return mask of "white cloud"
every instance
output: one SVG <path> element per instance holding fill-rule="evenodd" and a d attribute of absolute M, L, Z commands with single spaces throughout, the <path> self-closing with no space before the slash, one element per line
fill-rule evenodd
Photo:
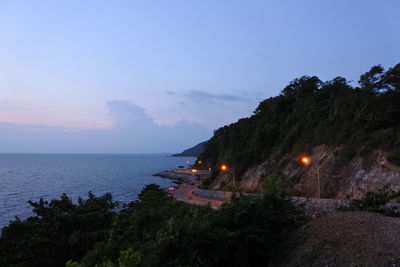
<path fill-rule="evenodd" d="M 107 102 L 109 110 L 115 124 L 114 129 L 102 130 L 91 130 L 69 129 L 58 127 L 49 127 L 38 125 L 34 126 L 30 125 L 19 125 L 8 123 L 0 123 L 0 152 L 56 152 L 61 153 L 65 152 L 72 153 L 76 152 L 87 153 L 129 153 L 152 152 L 178 152 L 210 138 L 211 132 L 203 126 L 195 122 L 189 122 L 183 120 L 172 126 L 157 125 L 154 121 L 142 108 L 128 101 L 121 100 Z"/>

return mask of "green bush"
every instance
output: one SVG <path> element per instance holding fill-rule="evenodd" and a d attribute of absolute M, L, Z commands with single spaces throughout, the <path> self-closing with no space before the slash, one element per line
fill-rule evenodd
<path fill-rule="evenodd" d="M 35 215 L 23 221 L 17 218 L 8 225 L 2 229 L 2 234 L 0 238 L 0 266 L 64 266 L 68 260 L 79 260 L 92 249 L 96 243 L 106 241 L 109 237 L 109 230 L 117 215 L 113 210 L 117 207 L 118 203 L 112 201 L 112 196 L 108 193 L 98 198 L 89 191 L 87 200 L 79 199 L 78 204 L 74 204 L 71 199 L 64 194 L 59 199 L 48 202 L 42 199 L 38 202 L 29 201 Z"/>
<path fill-rule="evenodd" d="M 15 221 L 5 228 L 0 239 L 0 266 L 65 266 L 72 267 L 101 266 L 105 267 L 150 266 L 265 266 L 284 255 L 284 244 L 293 230 L 304 222 L 304 216 L 278 188 L 272 179 L 268 179 L 264 195 L 258 198 L 242 197 L 216 211 L 207 206 L 196 206 L 177 201 L 168 196 L 165 191 L 156 185 L 146 186 L 139 195 L 139 201 L 132 212 L 116 214 L 111 211 L 115 206 L 109 195 L 98 198 L 90 195 L 88 200 L 80 201 L 79 205 L 74 205 L 67 196 L 49 203 L 42 201 L 32 204 L 37 215 L 25 221 Z"/>
<path fill-rule="evenodd" d="M 365 192 L 363 198 L 358 200 L 356 199 L 350 200 L 348 207 L 340 207 L 339 210 L 350 211 L 361 211 L 376 212 L 384 214 L 388 216 L 396 217 L 400 217 L 400 210 L 397 206 L 393 206 L 387 205 L 391 202 L 398 200 L 400 197 L 400 192 L 389 191 L 385 189 L 374 192 L 370 192 L 372 191 Z"/>
<path fill-rule="evenodd" d="M 388 160 L 392 163 L 400 166 L 400 149 L 396 149 L 392 151 L 391 151 L 388 156 Z"/>

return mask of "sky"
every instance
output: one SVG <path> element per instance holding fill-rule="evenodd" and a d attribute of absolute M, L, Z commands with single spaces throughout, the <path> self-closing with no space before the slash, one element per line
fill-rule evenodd
<path fill-rule="evenodd" d="M 357 83 L 360 75 L 379 63 L 386 69 L 400 62 L 400 1 L 341 0 L 263 1 L 212 0 L 192 1 L 179 0 L 113 1 L 99 0 L 41 1 L 0 0 L 0 152 L 76 153 L 133 153 L 178 152 L 210 138 L 214 130 L 244 117 L 250 116 L 260 101 L 279 94 L 280 90 L 292 80 L 303 75 L 316 75 L 322 80 L 328 80 L 340 75 Z"/>

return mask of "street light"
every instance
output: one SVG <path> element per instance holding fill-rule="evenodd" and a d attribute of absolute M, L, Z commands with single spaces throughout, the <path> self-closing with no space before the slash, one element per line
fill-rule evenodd
<path fill-rule="evenodd" d="M 300 160 L 301 160 L 301 163 L 305 165 L 309 165 L 312 161 L 310 157 L 306 156 L 302 156 Z"/>
<path fill-rule="evenodd" d="M 320 167 L 321 167 L 320 165 L 317 169 L 317 186 L 318 192 L 317 190 L 318 196 L 318 198 L 321 198 L 320 191 Z M 302 156 L 300 159 L 300 162 L 304 165 L 308 165 L 312 163 L 312 159 L 310 157 L 306 156 Z"/>
<path fill-rule="evenodd" d="M 226 172 L 230 169 L 229 168 L 226 164 L 222 164 L 220 167 L 220 169 L 222 172 Z M 235 175 L 234 168 L 232 172 L 233 176 L 233 184 L 232 191 L 236 190 L 235 177 Z"/>
<path fill-rule="evenodd" d="M 228 166 L 224 164 L 220 166 L 220 170 L 224 172 L 228 170 Z"/>

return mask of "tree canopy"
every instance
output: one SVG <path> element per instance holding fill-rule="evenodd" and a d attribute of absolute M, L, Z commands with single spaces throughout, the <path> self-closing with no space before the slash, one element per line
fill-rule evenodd
<path fill-rule="evenodd" d="M 129 212 L 116 213 L 112 211 L 116 203 L 112 202 L 109 193 L 99 198 L 90 194 L 88 200 L 82 200 L 77 204 L 73 204 L 67 196 L 63 195 L 60 200 L 31 202 L 36 215 L 24 221 L 16 220 L 3 229 L 3 234 L 0 239 L 0 266 L 66 266 L 73 267 L 98 266 L 267 266 L 270 262 L 279 258 L 284 252 L 284 242 L 295 228 L 307 220 L 300 211 L 277 188 L 271 180 L 266 187 L 265 194 L 260 198 L 241 198 L 231 205 L 227 205 L 216 211 L 207 206 L 194 206 L 173 199 L 162 189 L 154 184 L 146 186 L 140 194 L 139 200 Z"/>
<path fill-rule="evenodd" d="M 342 77 L 337 77 L 332 80 L 323 82 L 318 77 L 303 76 L 294 80 L 281 91 L 280 95 L 262 101 L 255 110 L 253 116 L 239 120 L 235 123 L 216 130 L 212 138 L 207 142 L 205 150 L 198 158 L 203 161 L 208 163 L 209 167 L 214 167 L 223 162 L 228 163 L 235 168 L 237 174 L 241 174 L 251 166 L 268 159 L 311 148 L 320 144 L 379 148 L 388 151 L 400 148 L 400 63 L 386 71 L 380 65 L 374 66 L 367 72 L 360 77 L 359 86 L 352 86 L 350 82 Z"/>

